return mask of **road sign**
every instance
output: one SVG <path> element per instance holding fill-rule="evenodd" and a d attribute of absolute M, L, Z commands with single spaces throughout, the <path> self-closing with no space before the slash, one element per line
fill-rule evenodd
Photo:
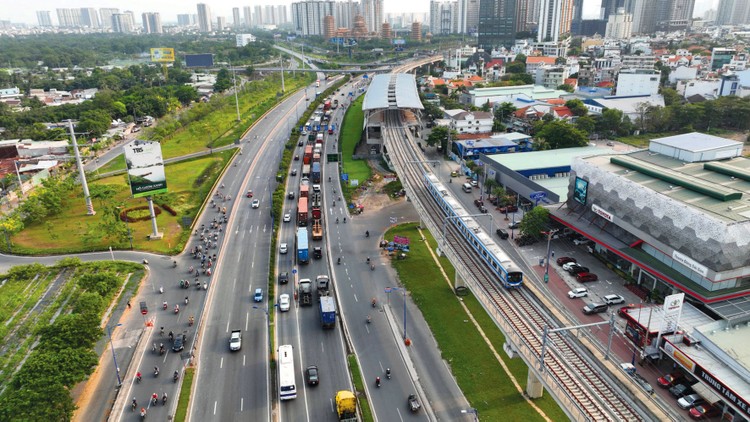
<path fill-rule="evenodd" d="M 547 196 L 546 192 L 538 191 L 536 192 L 532 192 L 529 196 L 530 199 L 538 201 L 543 199 L 547 197 Z"/>
<path fill-rule="evenodd" d="M 297 274 L 297 270 L 295 267 L 292 271 L 293 274 Z"/>
<path fill-rule="evenodd" d="M 384 289 L 385 293 L 390 293 L 393 289 L 391 287 L 387 287 Z"/>

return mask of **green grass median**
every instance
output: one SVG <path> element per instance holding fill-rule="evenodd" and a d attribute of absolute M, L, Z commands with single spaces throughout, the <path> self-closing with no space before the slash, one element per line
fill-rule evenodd
<path fill-rule="evenodd" d="M 423 230 L 427 242 L 420 241 L 422 235 L 417 229 L 417 223 L 396 226 L 386 233 L 386 239 L 393 239 L 394 235 L 410 238 L 410 251 L 406 259 L 392 261 L 400 280 L 408 290 L 428 324 L 438 343 L 443 359 L 447 361 L 460 387 L 472 406 L 477 409 L 482 420 L 520 420 L 527 421 L 544 420 L 543 416 L 528 403 L 515 387 L 462 306 L 462 301 L 520 385 L 526 388 L 527 368 L 522 359 L 509 359 L 501 347 L 506 339 L 476 299 L 472 294 L 458 298 L 445 280 L 454 280 L 455 271 L 446 257 L 440 257 L 439 262 L 446 275 L 442 274 L 436 265 L 431 252 L 438 246 L 429 232 Z M 539 399 L 534 399 L 533 403 L 551 420 L 567 420 L 566 415 L 548 394 Z"/>

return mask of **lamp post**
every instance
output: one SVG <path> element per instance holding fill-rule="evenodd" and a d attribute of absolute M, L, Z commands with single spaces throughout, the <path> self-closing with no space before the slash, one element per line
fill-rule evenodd
<path fill-rule="evenodd" d="M 549 279 L 549 269 L 550 251 L 550 247 L 552 235 L 558 231 L 558 229 L 552 229 L 550 230 L 542 233 L 547 235 L 548 239 L 547 244 L 547 249 L 546 256 L 545 269 L 544 280 L 545 284 L 548 283 Z"/>
<path fill-rule="evenodd" d="M 264 312 L 267 318 L 267 323 L 268 341 L 269 353 L 272 353 L 271 342 L 271 332 L 270 319 L 270 315 L 269 311 L 267 307 L 261 307 L 257 305 L 253 305 L 252 308 L 260 310 Z M 278 304 L 274 304 L 274 307 L 278 306 Z"/>
<path fill-rule="evenodd" d="M 475 408 L 471 408 L 467 409 L 462 409 L 461 412 L 463 414 L 469 414 L 469 413 L 473 414 L 474 418 L 474 421 L 477 422 L 479 421 L 478 414 L 478 410 Z"/>
<path fill-rule="evenodd" d="M 122 384 L 119 371 L 119 367 L 117 363 L 115 350 L 113 345 L 111 332 L 111 328 L 108 324 L 107 326 L 108 336 L 109 338 L 111 349 L 112 354 L 115 367 L 115 370 L 117 378 L 117 387 L 119 388 Z M 119 323 L 114 326 L 117 327 L 122 325 L 124 324 Z"/>

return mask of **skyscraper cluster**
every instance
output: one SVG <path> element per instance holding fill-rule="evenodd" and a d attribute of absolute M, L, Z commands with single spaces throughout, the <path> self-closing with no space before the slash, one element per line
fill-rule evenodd
<path fill-rule="evenodd" d="M 720 0 L 718 6 L 715 23 L 719 25 L 741 25 L 750 23 L 750 0 Z"/>
<path fill-rule="evenodd" d="M 110 30 L 121 33 L 131 33 L 136 31 L 136 21 L 134 12 L 130 11 L 121 12 L 116 8 L 102 8 L 98 9 L 92 8 L 57 8 L 56 13 L 59 27 L 68 28 L 85 28 L 106 30 Z M 163 31 L 159 13 L 142 13 L 143 29 L 145 33 L 162 33 Z M 53 26 L 50 11 L 37 11 L 36 14 L 39 26 L 44 27 L 49 27 Z"/>
<path fill-rule="evenodd" d="M 300 35 L 315 35 L 324 36 L 326 32 L 324 26 L 324 19 L 328 16 L 333 16 L 333 22 L 328 21 L 328 26 L 335 28 L 346 28 L 355 31 L 355 17 L 359 16 L 363 19 L 355 32 L 367 34 L 380 33 L 384 22 L 383 0 L 361 0 L 360 2 L 323 0 L 319 1 L 292 2 L 291 8 L 293 25 L 296 33 Z"/>

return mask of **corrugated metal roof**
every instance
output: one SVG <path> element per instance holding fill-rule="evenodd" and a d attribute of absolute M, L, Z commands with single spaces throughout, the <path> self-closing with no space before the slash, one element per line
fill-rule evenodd
<path fill-rule="evenodd" d="M 741 142 L 702 133 L 693 132 L 661 138 L 651 140 L 652 143 L 662 144 L 671 147 L 693 152 L 707 151 L 725 147 L 741 145 Z"/>
<path fill-rule="evenodd" d="M 419 98 L 416 82 L 414 75 L 405 73 L 391 74 L 374 75 L 366 93 L 363 104 L 363 110 L 369 110 L 393 108 L 403 108 L 422 109 L 424 108 Z"/>
<path fill-rule="evenodd" d="M 570 166 L 575 157 L 579 157 L 606 154 L 612 154 L 614 151 L 608 148 L 596 147 L 588 146 L 590 147 L 571 148 L 567 148 L 551 150 L 509 154 L 505 154 L 489 155 L 491 159 L 514 171 L 520 171 L 565 166 Z M 568 179 L 565 177 L 566 183 Z"/>

